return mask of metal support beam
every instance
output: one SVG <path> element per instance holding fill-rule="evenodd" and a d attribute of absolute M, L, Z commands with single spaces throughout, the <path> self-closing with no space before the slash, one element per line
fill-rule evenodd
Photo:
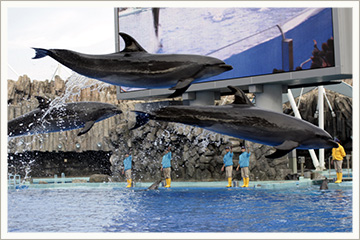
<path fill-rule="evenodd" d="M 324 129 L 324 90 L 323 86 L 319 86 L 318 89 L 318 105 L 319 113 L 318 124 L 319 128 Z M 325 168 L 325 164 L 324 160 L 325 156 L 325 152 L 324 149 L 319 149 L 319 158 L 320 170 L 324 170 Z"/>
<path fill-rule="evenodd" d="M 288 89 L 288 98 L 295 115 L 296 118 L 302 119 L 298 109 L 295 102 L 294 98 L 290 89 Z M 316 170 L 320 170 L 320 165 L 314 150 L 313 149 L 309 149 L 309 152 L 311 156 L 313 163 L 314 167 L 315 165 Z"/>

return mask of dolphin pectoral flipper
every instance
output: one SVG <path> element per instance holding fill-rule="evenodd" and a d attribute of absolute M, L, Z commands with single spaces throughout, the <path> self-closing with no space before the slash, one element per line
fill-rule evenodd
<path fill-rule="evenodd" d="M 187 79 L 182 79 L 177 82 L 176 86 L 173 87 L 168 90 L 176 90 L 175 92 L 168 96 L 168 98 L 174 98 L 180 96 L 189 88 L 191 84 L 194 80 L 194 78 L 185 78 Z"/>
<path fill-rule="evenodd" d="M 284 156 L 290 152 L 291 151 L 292 151 L 292 149 L 290 150 L 281 150 L 275 149 L 277 150 L 273 153 L 269 155 L 267 155 L 264 157 L 271 159 L 279 158 Z"/>
<path fill-rule="evenodd" d="M 136 114 L 136 121 L 135 125 L 129 130 L 133 130 L 138 128 L 146 124 L 150 119 L 150 115 L 144 112 L 138 111 L 134 111 Z"/>
<path fill-rule="evenodd" d="M 194 78 L 188 78 L 184 79 L 180 79 L 177 83 L 176 86 L 173 87 L 168 90 L 177 90 L 182 89 L 189 86 L 192 82 L 193 80 L 194 82 Z"/>
<path fill-rule="evenodd" d="M 279 158 L 285 155 L 300 145 L 299 143 L 294 141 L 289 140 L 285 140 L 281 145 L 275 146 L 276 151 L 275 152 L 271 154 L 266 156 L 266 158 L 275 159 L 275 158 Z"/>
<path fill-rule="evenodd" d="M 188 86 L 185 86 L 187 87 L 181 89 L 177 89 L 175 92 L 168 96 L 168 98 L 173 98 L 181 96 L 190 86 L 189 84 Z"/>
<path fill-rule="evenodd" d="M 95 122 L 96 121 L 88 121 L 87 123 L 86 121 L 84 128 L 79 132 L 77 136 L 80 136 L 86 133 L 91 129 Z"/>

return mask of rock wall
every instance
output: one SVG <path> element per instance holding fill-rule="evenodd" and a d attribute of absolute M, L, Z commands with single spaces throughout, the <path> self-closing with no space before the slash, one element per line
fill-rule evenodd
<path fill-rule="evenodd" d="M 31 81 L 27 76 L 23 76 L 17 81 L 8 80 L 8 116 L 9 120 L 31 110 L 37 106 L 35 95 L 45 96 L 54 99 L 67 95 L 66 101 L 98 101 L 112 103 L 120 106 L 124 113 L 119 116 L 110 118 L 98 123 L 85 135 L 77 137 L 78 130 L 68 131 L 61 133 L 53 133 L 12 139 L 8 140 L 8 153 L 26 151 L 60 151 L 67 152 L 100 151 L 112 151 L 113 153 L 110 159 L 112 176 L 119 181 L 123 181 L 124 177 L 121 173 L 125 154 L 131 146 L 133 157 L 133 178 L 137 181 L 153 181 L 161 177 L 160 169 L 162 156 L 166 147 L 171 145 L 173 154 L 172 167 L 172 179 L 182 181 L 206 181 L 225 180 L 225 173 L 221 172 L 222 162 L 226 146 L 233 146 L 234 154 L 234 166 L 238 166 L 238 159 L 241 145 L 246 144 L 252 154 L 250 158 L 250 180 L 279 180 L 291 173 L 287 157 L 271 160 L 264 157 L 272 151 L 271 147 L 244 141 L 204 130 L 199 128 L 178 124 L 151 121 L 144 126 L 133 131 L 128 130 L 133 126 L 134 115 L 130 112 L 139 101 L 120 101 L 116 99 L 116 87 L 102 84 L 97 81 L 80 88 L 76 87 L 81 84 L 76 81 L 64 81 L 57 77 L 52 81 Z M 330 113 L 326 113 L 325 129 L 330 133 L 337 136 L 347 145 L 351 145 L 352 121 L 352 100 L 331 92 L 327 91 L 329 99 L 336 113 L 336 118 L 332 118 Z M 313 118 L 316 109 L 317 95 L 313 92 L 303 96 L 300 111 L 304 119 L 317 125 L 317 120 Z M 221 105 L 232 102 L 233 96 L 226 96 L 216 103 Z M 233 171 L 233 179 L 241 179 L 240 172 Z M 76 143 L 80 143 L 82 148 L 76 148 Z M 286 110 L 290 115 L 292 110 Z M 289 104 L 284 106 L 289 108 Z"/>
<path fill-rule="evenodd" d="M 111 167 L 114 176 L 123 181 L 124 177 L 121 173 L 123 166 L 123 160 L 130 147 L 133 158 L 133 178 L 137 181 L 153 181 L 162 177 L 160 170 L 162 157 L 166 148 L 171 145 L 172 153 L 172 179 L 182 181 L 207 181 L 226 180 L 225 172 L 221 172 L 226 146 L 232 146 L 234 153 L 234 168 L 237 167 L 241 150 L 241 145 L 244 145 L 244 141 L 215 133 L 200 128 L 179 124 L 150 121 L 149 123 L 133 131 L 128 131 L 133 123 L 129 122 L 124 122 L 120 124 L 112 131 L 106 141 L 111 146 L 114 154 L 110 157 Z M 286 157 L 274 160 L 266 159 L 264 156 L 270 153 L 271 148 L 263 145 L 247 142 L 246 144 L 252 153 L 250 160 L 250 179 L 267 180 L 284 179 L 291 171 L 288 166 L 288 158 Z M 241 174 L 234 169 L 232 178 L 241 180 Z"/>

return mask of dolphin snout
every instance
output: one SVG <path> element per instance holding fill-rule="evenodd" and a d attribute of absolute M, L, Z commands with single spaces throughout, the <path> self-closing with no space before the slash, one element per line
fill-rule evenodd
<path fill-rule="evenodd" d="M 338 148 L 338 143 L 331 139 L 328 140 L 329 145 L 333 148 Z"/>
<path fill-rule="evenodd" d="M 226 71 L 232 70 L 234 68 L 230 65 L 226 64 L 221 64 L 218 66 Z"/>

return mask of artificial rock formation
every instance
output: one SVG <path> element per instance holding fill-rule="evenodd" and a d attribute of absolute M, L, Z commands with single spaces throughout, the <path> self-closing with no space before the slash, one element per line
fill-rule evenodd
<path fill-rule="evenodd" d="M 121 180 L 125 179 L 121 173 L 123 166 L 123 160 L 130 147 L 133 158 L 133 178 L 137 181 L 153 181 L 162 177 L 160 170 L 162 157 L 166 148 L 171 145 L 172 157 L 172 179 L 184 181 L 208 181 L 225 180 L 225 172 L 221 172 L 226 146 L 232 146 L 234 154 L 234 168 L 233 175 L 234 179 L 241 180 L 241 173 L 234 171 L 238 164 L 241 147 L 244 143 L 242 140 L 211 132 L 200 128 L 179 124 L 150 121 L 149 123 L 135 130 L 131 131 L 129 129 L 132 123 L 124 122 L 116 127 L 109 135 L 106 141 L 113 149 L 113 156 L 109 159 L 112 165 L 111 169 L 114 176 Z M 287 157 L 274 160 L 264 158 L 272 151 L 270 147 L 258 144 L 247 142 L 246 144 L 252 153 L 250 160 L 250 179 L 267 180 L 284 179 L 291 171 L 288 166 L 288 161 Z"/>
<path fill-rule="evenodd" d="M 123 160 L 130 147 L 132 148 L 133 160 L 133 177 L 135 181 L 152 181 L 161 178 L 160 168 L 162 156 L 166 147 L 171 145 L 173 154 L 172 163 L 172 179 L 180 181 L 212 181 L 225 180 L 225 173 L 221 172 L 222 162 L 226 146 L 233 146 L 234 154 L 234 168 L 237 168 L 240 151 L 240 146 L 244 144 L 249 147 L 252 154 L 250 158 L 250 180 L 281 180 L 290 173 L 287 157 L 273 160 L 263 157 L 273 151 L 271 147 L 244 141 L 215 133 L 199 128 L 179 124 L 151 121 L 147 124 L 133 131 L 128 130 L 134 125 L 134 115 L 131 111 L 139 101 L 119 101 L 116 97 L 116 87 L 97 82 L 85 84 L 89 87 L 79 88 L 84 78 L 77 81 L 64 81 L 57 77 L 52 81 L 31 81 L 27 76 L 23 76 L 17 81 L 8 80 L 8 120 L 19 116 L 31 110 L 37 106 L 37 102 L 34 96 L 39 95 L 54 99 L 66 96 L 66 102 L 79 101 L 99 101 L 118 105 L 123 110 L 123 114 L 98 123 L 85 135 L 77 137 L 78 130 L 46 134 L 38 136 L 21 137 L 8 140 L 8 152 L 13 153 L 27 151 L 64 152 L 111 151 L 110 164 L 110 170 L 113 181 L 123 181 L 125 177 L 121 174 L 123 167 Z M 347 148 L 351 147 L 352 119 L 352 102 L 349 98 L 327 91 L 329 100 L 332 104 L 336 114 L 336 118 L 332 118 L 330 113 L 326 112 L 325 128 L 330 134 L 338 136 L 345 144 Z M 317 93 L 313 92 L 303 96 L 300 107 L 300 112 L 304 120 L 317 124 L 317 120 L 313 117 L 316 109 Z M 232 102 L 233 96 L 225 96 L 217 104 L 226 104 Z M 233 171 L 233 179 L 241 179 L 240 172 Z M 79 148 L 75 147 L 78 142 L 82 146 Z M 292 111 L 287 111 L 290 115 Z M 289 108 L 288 104 L 284 106 Z"/>

